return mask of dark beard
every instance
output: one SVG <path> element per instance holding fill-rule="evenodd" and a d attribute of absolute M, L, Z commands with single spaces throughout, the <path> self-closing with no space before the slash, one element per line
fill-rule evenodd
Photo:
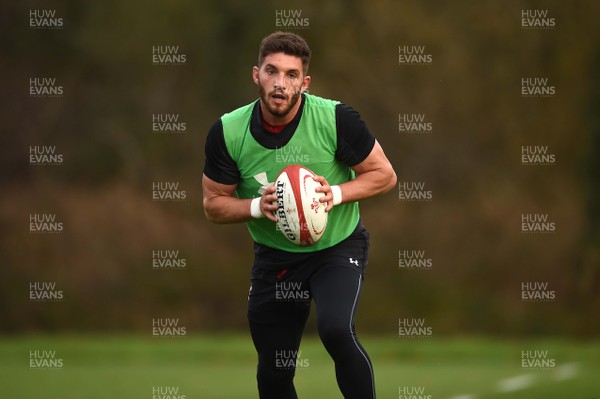
<path fill-rule="evenodd" d="M 270 113 L 275 116 L 281 118 L 286 116 L 296 104 L 300 98 L 302 92 L 299 90 L 290 97 L 289 102 L 289 106 L 283 109 L 270 107 L 269 98 L 262 85 L 259 84 L 259 93 L 261 100 L 266 107 L 269 112 Z"/>

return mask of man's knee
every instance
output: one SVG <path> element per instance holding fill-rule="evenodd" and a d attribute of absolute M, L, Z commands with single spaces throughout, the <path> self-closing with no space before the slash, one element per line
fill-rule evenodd
<path fill-rule="evenodd" d="M 274 399 L 280 399 L 297 398 L 293 383 L 295 372 L 294 368 L 281 367 L 271 364 L 267 366 L 259 364 L 257 375 L 257 379 L 260 396 L 263 399 L 273 398 Z"/>
<path fill-rule="evenodd" d="M 318 324 L 318 329 L 319 335 L 324 345 L 329 349 L 344 345 L 352 339 L 352 331 L 349 322 L 336 320 L 335 318 L 323 317 Z"/>

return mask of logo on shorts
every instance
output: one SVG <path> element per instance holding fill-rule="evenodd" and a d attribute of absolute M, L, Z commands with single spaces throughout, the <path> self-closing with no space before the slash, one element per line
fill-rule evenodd
<path fill-rule="evenodd" d="M 351 258 L 350 256 L 349 261 L 351 264 L 355 264 L 358 268 L 359 266 L 358 260 L 353 260 L 352 256 Z"/>

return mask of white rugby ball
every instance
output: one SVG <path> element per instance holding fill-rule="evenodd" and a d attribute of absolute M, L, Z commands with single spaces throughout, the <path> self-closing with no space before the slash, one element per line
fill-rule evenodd
<path fill-rule="evenodd" d="M 326 230 L 328 215 L 325 211 L 327 204 L 318 200 L 326 194 L 317 192 L 314 190 L 322 184 L 313 180 L 314 173 L 302 165 L 294 164 L 284 168 L 276 178 L 275 185 L 278 209 L 274 212 L 277 220 L 277 228 L 291 242 L 300 246 L 310 246 L 320 240 Z"/>

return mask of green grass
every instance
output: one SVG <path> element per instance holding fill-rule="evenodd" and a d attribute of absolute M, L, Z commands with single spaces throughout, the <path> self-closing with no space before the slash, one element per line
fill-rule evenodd
<path fill-rule="evenodd" d="M 0 338 L 0 384 L 3 398 L 93 399 L 99 398 L 153 399 L 152 387 L 177 387 L 181 399 L 256 398 L 255 373 L 255 354 L 249 336 L 232 334 L 189 336 L 177 339 L 164 339 L 130 336 L 33 336 Z M 432 339 L 428 338 L 408 340 L 395 337 L 363 337 L 362 341 L 374 363 L 379 399 L 398 399 L 400 387 L 425 389 L 422 398 L 441 399 L 470 394 L 479 399 L 509 398 L 513 399 L 551 398 L 584 399 L 600 398 L 600 343 L 559 340 L 508 341 L 477 338 Z M 317 338 L 306 337 L 302 345 L 302 358 L 307 359 L 308 367 L 298 369 L 295 381 L 300 398 L 313 399 L 341 398 L 335 381 L 333 364 Z M 548 357 L 556 360 L 556 367 L 546 370 L 525 371 L 521 369 L 521 350 L 548 350 Z M 56 350 L 56 358 L 63 359 L 63 367 L 55 370 L 29 368 L 29 350 Z M 521 390 L 499 393 L 497 388 L 500 380 L 525 374 L 531 375 L 532 384 Z M 556 378 L 566 364 L 574 364 L 575 373 L 564 380 Z"/>

